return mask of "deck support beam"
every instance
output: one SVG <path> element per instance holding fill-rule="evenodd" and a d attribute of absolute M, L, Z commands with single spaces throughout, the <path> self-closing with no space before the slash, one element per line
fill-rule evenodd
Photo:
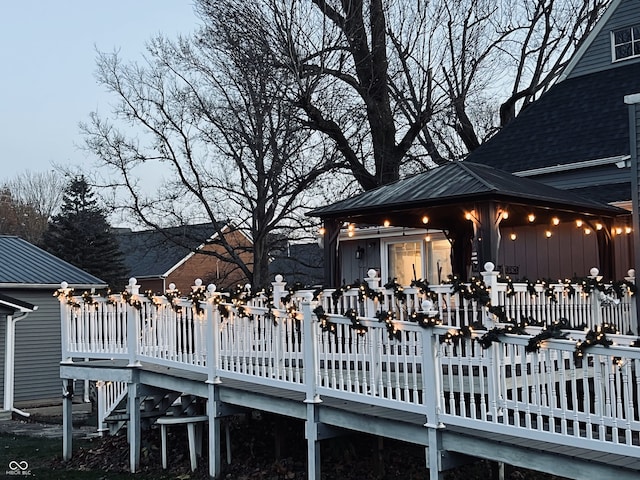
<path fill-rule="evenodd" d="M 444 480 L 444 474 L 441 470 L 441 465 L 440 458 L 442 447 L 442 441 L 440 429 L 428 427 L 428 439 L 429 445 L 426 450 L 426 461 L 429 472 L 429 480 Z"/>
<path fill-rule="evenodd" d="M 71 460 L 72 454 L 73 421 L 72 417 L 73 413 L 73 386 L 74 381 L 71 379 L 63 379 L 63 403 L 62 407 L 63 419 L 63 461 Z"/>
<path fill-rule="evenodd" d="M 209 390 L 208 405 L 207 413 L 209 418 L 209 441 L 208 445 L 209 465 L 209 474 L 210 478 L 215 479 L 221 475 L 220 442 L 220 430 L 221 422 L 219 394 L 214 383 L 208 383 Z M 229 457 L 230 448 L 229 443 L 229 438 L 227 438 L 227 456 Z"/>
<path fill-rule="evenodd" d="M 307 478 L 310 480 L 320 480 L 321 476 L 321 452 L 320 447 L 318 411 L 317 404 L 312 402 L 307 402 L 307 418 L 305 424 L 305 435 L 307 442 L 307 468 L 308 474 Z"/>
<path fill-rule="evenodd" d="M 137 380 L 138 375 L 135 375 L 135 380 L 128 384 L 128 399 L 127 397 L 129 419 L 127 429 L 130 453 L 130 467 L 131 473 L 136 473 L 139 468 L 140 460 L 141 429 L 140 416 L 141 400 L 139 390 L 139 384 Z"/>

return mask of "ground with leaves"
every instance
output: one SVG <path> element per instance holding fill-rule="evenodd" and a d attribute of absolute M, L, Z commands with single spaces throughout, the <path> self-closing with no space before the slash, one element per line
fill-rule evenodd
<path fill-rule="evenodd" d="M 267 415 L 246 418 L 235 418 L 230 422 L 231 435 L 232 463 L 227 465 L 225 459 L 225 444 L 222 445 L 224 473 L 221 478 L 237 480 L 298 480 L 306 478 L 306 443 L 303 437 L 303 423 Z M 327 440 L 322 443 L 322 480 L 415 479 L 427 478 L 423 450 L 416 446 L 365 435 L 351 435 Z M 159 429 L 155 428 L 143 435 L 140 470 L 142 475 L 152 478 L 193 479 L 209 479 L 207 461 L 200 460 L 196 472 L 190 472 L 185 428 L 176 426 L 169 429 L 169 471 L 162 471 Z M 74 457 L 68 462 L 63 462 L 57 457 L 49 465 L 64 475 L 63 471 L 101 471 L 107 473 L 128 472 L 128 446 L 125 433 L 115 436 L 95 439 L 74 450 Z M 446 473 L 446 480 L 484 480 L 492 478 L 491 464 L 481 461 Z M 507 468 L 506 478 L 513 480 L 557 480 L 560 478 L 528 471 Z"/>

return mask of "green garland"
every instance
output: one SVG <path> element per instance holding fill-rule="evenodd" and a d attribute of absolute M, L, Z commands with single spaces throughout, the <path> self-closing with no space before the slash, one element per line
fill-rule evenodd
<path fill-rule="evenodd" d="M 395 316 L 393 312 L 389 312 L 382 310 L 374 315 L 380 323 L 384 323 L 390 340 L 401 340 L 402 336 L 401 332 L 396 327 L 394 322 Z"/>

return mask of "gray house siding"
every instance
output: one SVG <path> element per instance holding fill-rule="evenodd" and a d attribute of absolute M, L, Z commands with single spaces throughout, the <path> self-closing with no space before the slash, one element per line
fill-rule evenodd
<path fill-rule="evenodd" d="M 381 270 L 381 264 L 380 241 L 376 238 L 371 239 L 355 240 L 345 241 L 341 243 L 341 281 L 344 283 L 351 283 L 357 280 L 363 281 L 367 278 L 369 269 L 374 269 L 379 273 Z M 356 258 L 356 253 L 359 248 L 362 252 L 360 258 Z"/>
<path fill-rule="evenodd" d="M 59 363 L 61 359 L 60 314 L 60 303 L 53 295 L 53 290 L 18 289 L 12 290 L 2 289 L 3 293 L 38 306 L 38 310 L 31 313 L 25 318 L 17 322 L 15 336 L 15 375 L 14 404 L 19 407 L 25 407 L 46 402 L 53 399 L 59 400 L 61 395 L 61 382 L 59 376 Z M 0 328 L 1 348 L 3 353 L 6 334 L 6 323 L 4 315 Z M 0 369 L 4 378 L 5 359 L 3 354 L 0 360 Z"/>
<path fill-rule="evenodd" d="M 527 175 L 527 177 L 545 184 L 564 190 L 568 190 L 592 186 L 605 185 L 609 185 L 628 182 L 630 173 L 629 167 L 619 168 L 614 164 L 590 168 L 584 168 L 538 175 Z"/>
<path fill-rule="evenodd" d="M 582 57 L 576 64 L 570 73 L 567 78 L 583 75 L 615 67 L 617 65 L 624 63 L 639 62 L 640 58 L 631 59 L 613 63 L 612 61 L 611 38 L 611 32 L 620 28 L 640 24 L 640 9 L 638 0 L 623 0 L 619 6 L 604 25 Z"/>

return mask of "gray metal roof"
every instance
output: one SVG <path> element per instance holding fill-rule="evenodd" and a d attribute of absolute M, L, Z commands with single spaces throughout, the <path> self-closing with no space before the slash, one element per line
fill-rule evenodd
<path fill-rule="evenodd" d="M 104 281 L 64 261 L 18 237 L 0 235 L 0 287 L 7 286 L 38 286 L 58 288 L 63 281 L 68 283 L 72 287 L 89 287 L 102 288 L 107 286 Z"/>
<path fill-rule="evenodd" d="M 447 217 L 452 215 L 451 207 L 473 208 L 473 203 L 480 201 L 494 201 L 528 208 L 551 209 L 560 212 L 612 217 L 627 213 L 623 210 L 600 202 L 549 186 L 527 178 L 523 178 L 488 166 L 466 162 L 450 162 L 439 167 L 324 207 L 313 210 L 308 215 L 324 218 L 351 218 L 355 221 L 373 223 L 381 217 L 417 209 L 439 208 L 441 224 L 446 223 Z M 410 220 L 406 218 L 391 224 L 406 226 L 414 226 Z M 415 215 L 415 226 L 419 226 L 419 216 Z"/>

